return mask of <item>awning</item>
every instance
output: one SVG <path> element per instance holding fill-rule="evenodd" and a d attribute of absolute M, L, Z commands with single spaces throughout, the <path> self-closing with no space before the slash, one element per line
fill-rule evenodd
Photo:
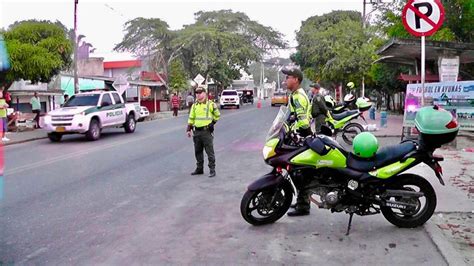
<path fill-rule="evenodd" d="M 151 87 L 160 87 L 165 85 L 161 82 L 155 81 L 128 81 L 130 85 L 146 86 Z"/>
<path fill-rule="evenodd" d="M 39 91 L 21 90 L 10 90 L 7 92 L 11 93 L 11 96 L 33 96 L 36 91 L 38 95 L 39 96 L 61 96 L 63 95 L 63 91 L 61 90 L 57 90 Z"/>
<path fill-rule="evenodd" d="M 376 53 L 382 57 L 379 61 L 388 63 L 392 63 L 414 65 L 416 59 L 421 59 L 421 41 L 418 39 L 397 39 L 393 38 L 377 51 Z M 426 60 L 433 60 L 437 61 L 439 56 L 448 55 L 459 55 L 461 64 L 474 63 L 474 43 L 460 43 L 436 41 L 426 41 L 425 50 Z"/>

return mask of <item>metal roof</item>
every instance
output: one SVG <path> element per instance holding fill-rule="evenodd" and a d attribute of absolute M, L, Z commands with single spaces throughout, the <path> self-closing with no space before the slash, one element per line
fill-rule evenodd
<path fill-rule="evenodd" d="M 421 39 L 397 39 L 393 38 L 376 52 L 382 57 L 378 61 L 393 63 L 415 65 L 415 59 L 421 58 Z M 460 43 L 436 41 L 425 41 L 426 60 L 433 60 L 437 61 L 439 56 L 446 54 L 447 55 L 459 55 L 461 64 L 472 63 L 474 62 L 474 43 Z"/>

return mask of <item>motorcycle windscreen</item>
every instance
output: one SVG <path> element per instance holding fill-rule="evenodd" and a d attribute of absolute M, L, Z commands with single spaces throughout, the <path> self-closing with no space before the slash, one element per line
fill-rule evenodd
<path fill-rule="evenodd" d="M 273 138 L 277 138 L 282 127 L 284 127 L 285 123 L 290 115 L 290 111 L 288 107 L 286 106 L 281 106 L 278 113 L 273 122 L 267 134 L 266 141 L 267 141 Z"/>

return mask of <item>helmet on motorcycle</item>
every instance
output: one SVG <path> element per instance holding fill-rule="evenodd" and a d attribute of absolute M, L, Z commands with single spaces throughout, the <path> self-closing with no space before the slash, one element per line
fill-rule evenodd
<path fill-rule="evenodd" d="M 327 107 L 332 108 L 334 108 L 336 104 L 334 99 L 333 99 L 331 95 L 328 95 L 324 96 L 324 99 Z"/>
<path fill-rule="evenodd" d="M 355 86 L 356 85 L 352 82 L 348 82 L 347 85 L 348 88 L 353 89 Z"/>
<path fill-rule="evenodd" d="M 369 158 L 374 157 L 378 149 L 378 141 L 377 139 L 372 133 L 368 132 L 362 132 L 355 137 L 353 141 L 353 153 L 359 157 L 364 158 Z"/>
<path fill-rule="evenodd" d="M 355 100 L 355 96 L 354 95 L 349 93 L 350 94 L 345 95 L 344 100 L 345 103 L 350 103 Z"/>

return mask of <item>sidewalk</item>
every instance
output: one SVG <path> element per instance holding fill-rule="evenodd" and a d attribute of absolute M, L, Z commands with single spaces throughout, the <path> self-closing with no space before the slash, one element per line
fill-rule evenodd
<path fill-rule="evenodd" d="M 30 130 L 19 132 L 8 132 L 6 136 L 11 140 L 7 142 L 3 142 L 3 145 L 6 146 L 37 140 L 47 138 L 47 134 L 44 130 L 38 129 L 30 129 Z M 165 112 L 154 113 L 156 114 L 151 113 L 150 116 L 145 119 L 145 121 L 149 121 L 153 120 L 171 118 L 172 116 L 172 111 L 163 111 Z M 179 115 L 180 116 L 188 115 L 187 110 L 180 110 Z M 137 123 L 142 123 L 141 121 Z"/>
<path fill-rule="evenodd" d="M 372 131 L 373 134 L 378 137 L 402 137 L 403 121 L 403 115 L 391 114 L 387 114 L 387 122 L 385 127 L 381 127 L 381 117 L 380 112 L 376 112 L 375 120 L 370 120 L 368 111 L 364 115 L 368 125 L 375 124 L 377 129 L 376 131 Z M 366 124 L 362 122 L 363 125 Z"/>

